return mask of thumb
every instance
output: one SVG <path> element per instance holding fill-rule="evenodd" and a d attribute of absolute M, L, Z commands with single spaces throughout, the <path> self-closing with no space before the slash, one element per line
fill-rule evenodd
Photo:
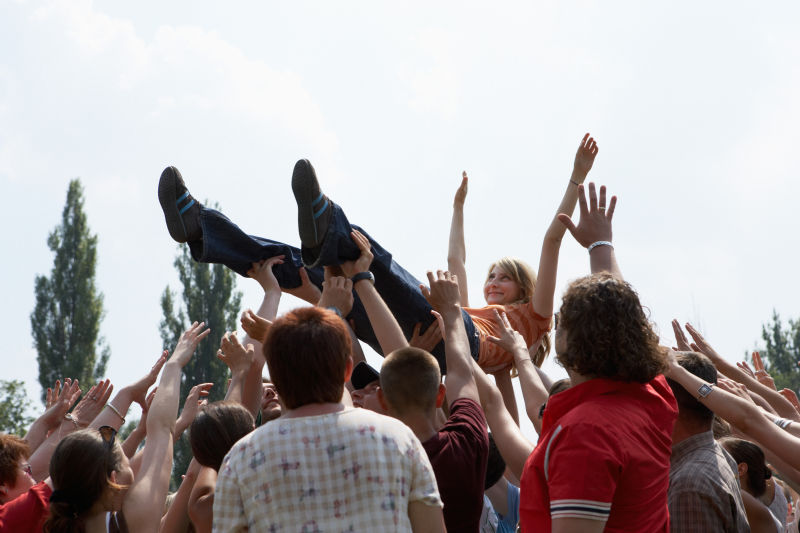
<path fill-rule="evenodd" d="M 557 217 L 560 222 L 568 229 L 573 236 L 575 235 L 576 227 L 570 217 L 566 214 L 560 213 Z"/>

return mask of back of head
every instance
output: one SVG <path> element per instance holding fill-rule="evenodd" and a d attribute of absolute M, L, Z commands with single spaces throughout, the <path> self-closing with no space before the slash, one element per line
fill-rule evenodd
<path fill-rule="evenodd" d="M 495 267 L 499 267 L 513 280 L 519 285 L 520 290 L 518 303 L 526 303 L 530 301 L 533 296 L 535 288 L 537 276 L 533 268 L 525 262 L 520 259 L 506 256 L 491 264 L 487 273 L 490 275 Z M 532 358 L 535 365 L 540 366 L 551 349 L 551 341 L 549 333 L 545 333 L 542 338 L 542 342 L 539 348 Z"/>
<path fill-rule="evenodd" d="M 292 310 L 276 320 L 270 329 L 263 347 L 270 377 L 284 405 L 290 410 L 309 404 L 339 402 L 343 393 L 347 363 L 351 353 L 351 340 L 344 321 L 331 311 L 315 307 L 308 307 Z"/>
<path fill-rule="evenodd" d="M 240 403 L 231 401 L 221 401 L 206 405 L 201 408 L 190 427 L 190 443 L 194 457 L 201 465 L 218 470 L 224 457 L 236 442 L 254 429 L 254 419 L 250 412 Z"/>
<path fill-rule="evenodd" d="M 0 484 L 5 485 L 15 485 L 19 472 L 20 463 L 25 460 L 30 456 L 30 450 L 27 442 L 23 439 L 15 435 L 5 434 L 0 434 Z"/>
<path fill-rule="evenodd" d="M 714 419 L 714 413 L 704 405 L 692 394 L 678 383 L 668 378 L 668 381 L 679 407 L 679 417 L 686 418 L 693 420 L 710 428 Z M 679 352 L 676 357 L 678 364 L 692 374 L 707 382 L 717 384 L 717 371 L 715 366 L 705 355 L 694 352 Z"/>
<path fill-rule="evenodd" d="M 766 465 L 764 453 L 758 445 L 748 441 L 731 437 L 727 437 L 720 440 L 720 444 L 724 447 L 733 458 L 737 464 L 743 463 L 747 465 L 747 470 L 746 477 L 749 488 L 753 496 L 760 497 L 766 490 L 766 480 L 770 478 L 772 474 L 770 469 Z"/>
<path fill-rule="evenodd" d="M 435 408 L 441 377 L 439 366 L 435 358 L 429 353 L 418 348 L 408 347 L 393 351 L 385 358 L 380 371 L 380 386 L 387 403 L 394 413 L 401 416 L 413 412 L 422 412 L 426 413 Z"/>
<path fill-rule="evenodd" d="M 108 444 L 103 438 L 97 429 L 85 429 L 66 436 L 57 446 L 50 461 L 50 475 L 54 490 L 50 500 L 49 515 L 42 531 L 49 533 L 83 532 L 88 511 L 107 489 L 119 490 L 121 487 L 111 482 L 111 472 L 120 469 L 122 460 L 122 450 L 116 443 Z"/>
<path fill-rule="evenodd" d="M 628 283 L 607 273 L 600 273 L 574 280 L 565 293 L 560 311 L 557 335 L 566 335 L 566 346 L 557 356 L 564 367 L 583 375 L 629 382 L 647 383 L 667 368 L 666 354 L 658 347 L 658 338 L 647 319 L 636 292 Z"/>

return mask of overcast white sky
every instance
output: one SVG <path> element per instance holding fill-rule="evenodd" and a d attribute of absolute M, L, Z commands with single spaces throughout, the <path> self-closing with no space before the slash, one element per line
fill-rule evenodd
<path fill-rule="evenodd" d="M 452 196 L 463 168 L 471 175 L 466 227 L 471 298 L 478 302 L 487 265 L 501 255 L 516 255 L 536 266 L 542 237 L 569 176 L 576 145 L 586 130 L 596 136 L 601 149 L 591 177 L 619 196 L 614 238 L 623 273 L 636 287 L 666 343 L 673 344 L 670 318 L 695 321 L 719 350 L 734 360 L 759 343 L 761 326 L 775 307 L 784 317 L 798 317 L 797 177 L 800 68 L 797 2 L 481 2 L 135 2 L 66 0 L 0 2 L 0 177 L 4 207 L 1 211 L 3 379 L 25 379 L 31 399 L 38 399 L 37 365 L 30 332 L 34 277 L 53 266 L 45 237 L 59 221 L 69 179 L 80 176 L 86 190 L 86 209 L 92 230 L 99 235 L 97 285 L 104 293 L 107 314 L 101 329 L 112 349 L 108 375 L 118 387 L 147 370 L 159 352 L 159 297 L 165 286 L 178 284 L 172 263 L 177 248 L 166 231 L 155 191 L 161 169 L 173 163 L 182 171 L 195 197 L 213 199 L 247 231 L 296 244 L 296 212 L 288 181 L 294 161 L 305 156 L 313 161 L 327 193 L 420 279 L 426 269 L 444 266 Z M 567 236 L 562 251 L 558 298 L 569 280 L 588 272 L 588 254 Z M 239 279 L 246 306 L 258 305 L 261 291 L 254 281 Z M 282 309 L 299 305 L 287 295 Z M 547 370 L 563 372 L 548 361 Z"/>

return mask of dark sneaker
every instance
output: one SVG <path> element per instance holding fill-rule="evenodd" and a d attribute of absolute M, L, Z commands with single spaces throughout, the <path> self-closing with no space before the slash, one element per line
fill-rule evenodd
<path fill-rule="evenodd" d="M 158 197 L 163 211 L 170 236 L 176 241 L 182 243 L 202 239 L 202 232 L 200 222 L 200 204 L 190 195 L 181 175 L 177 168 L 170 166 L 163 171 L 159 180 Z"/>
<path fill-rule="evenodd" d="M 331 204 L 327 196 L 323 194 L 319 185 L 314 168 L 308 160 L 298 160 L 294 168 L 292 179 L 292 187 L 298 208 L 298 225 L 301 242 L 304 248 L 312 249 L 317 248 L 322 244 L 329 225 L 332 214 Z"/>

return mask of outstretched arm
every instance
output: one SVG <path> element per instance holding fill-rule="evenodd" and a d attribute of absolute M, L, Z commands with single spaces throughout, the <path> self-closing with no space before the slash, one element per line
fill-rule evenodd
<path fill-rule="evenodd" d="M 399 348 L 407 347 L 408 343 L 399 325 L 370 280 L 365 279 L 352 284 L 364 307 L 381 348 L 386 355 Z M 342 263 L 341 268 L 347 277 L 352 278 L 355 274 L 368 271 L 373 259 L 369 240 L 357 230 L 353 230 L 351 237 L 362 253 L 356 260 Z M 349 278 L 342 283 L 350 283 Z"/>
<path fill-rule="evenodd" d="M 578 197 L 578 188 L 584 181 L 593 164 L 599 148 L 588 132 L 583 138 L 578 148 L 575 158 L 572 173 L 558 209 L 545 234 L 541 250 L 538 275 L 533 297 L 533 307 L 535 312 L 541 316 L 547 317 L 553 314 L 553 302 L 557 278 L 557 269 L 560 246 L 567 227 L 559 220 L 559 215 L 572 216 Z"/>
<path fill-rule="evenodd" d="M 578 198 L 580 206 L 580 218 L 577 227 L 573 222 L 570 217 L 565 214 L 559 214 L 558 219 L 571 233 L 578 243 L 585 247 L 589 251 L 591 272 L 596 273 L 605 271 L 622 280 L 622 275 L 616 260 L 612 243 L 612 221 L 617 199 L 615 195 L 611 197 L 610 203 L 606 207 L 606 186 L 600 186 L 600 192 L 599 203 L 594 183 L 589 183 L 589 202 L 587 203 L 583 184 L 578 187 Z"/>
<path fill-rule="evenodd" d="M 181 371 L 193 354 L 199 342 L 209 334 L 210 330 L 204 328 L 204 324 L 195 322 L 181 337 L 172 355 L 164 366 L 158 389 L 150 407 L 147 420 L 147 441 L 144 447 L 141 466 L 135 481 L 129 490 L 123 503 L 123 511 L 131 531 L 157 531 L 162 513 L 154 513 L 153 509 L 162 509 L 167 493 L 172 462 L 173 441 L 172 437 L 178 408 Z"/>
<path fill-rule="evenodd" d="M 431 271 L 427 273 L 430 289 L 422 285 L 420 289 L 425 297 L 431 305 L 442 317 L 444 326 L 445 354 L 447 369 L 446 381 L 448 402 L 450 406 L 458 398 L 469 398 L 479 403 L 479 397 L 473 374 L 471 354 L 461 309 L 459 303 L 460 299 L 458 283 L 451 273 L 439 270 L 435 276 Z"/>
<path fill-rule="evenodd" d="M 468 178 L 465 170 L 462 174 L 462 182 L 456 192 L 453 204 L 453 212 L 450 229 L 447 262 L 448 260 L 448 270 L 455 275 L 458 281 L 461 298 L 460 303 L 461 307 L 469 307 L 468 301 L 467 280 L 465 264 L 466 260 L 466 250 L 464 234 L 464 216 L 463 209 L 468 190 Z"/>

